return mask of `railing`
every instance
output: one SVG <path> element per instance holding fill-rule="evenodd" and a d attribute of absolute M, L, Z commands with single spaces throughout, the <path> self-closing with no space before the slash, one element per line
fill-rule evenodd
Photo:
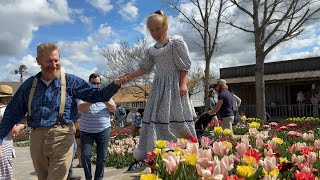
<path fill-rule="evenodd" d="M 292 117 L 319 117 L 319 107 L 318 105 L 306 104 L 297 104 L 293 105 L 267 105 L 266 108 L 266 112 L 269 113 L 272 119 L 284 119 Z M 243 111 L 247 117 L 256 117 L 256 106 L 254 105 L 241 105 L 239 112 Z"/>

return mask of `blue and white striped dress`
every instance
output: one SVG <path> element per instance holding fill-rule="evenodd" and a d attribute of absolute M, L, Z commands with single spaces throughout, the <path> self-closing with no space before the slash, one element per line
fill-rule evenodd
<path fill-rule="evenodd" d="M 13 159 L 12 155 L 13 147 L 13 141 L 11 135 L 7 135 L 3 140 L 2 148 L 2 152 L 3 154 L 1 158 L 0 156 L 0 180 L 9 180 L 13 178 Z M 0 106 L 0 121 L 1 121 L 5 110 L 5 106 L 1 105 Z"/>

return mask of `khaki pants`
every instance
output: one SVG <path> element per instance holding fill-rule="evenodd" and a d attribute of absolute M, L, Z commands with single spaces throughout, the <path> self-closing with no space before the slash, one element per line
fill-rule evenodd
<path fill-rule="evenodd" d="M 234 116 L 228 116 L 230 117 L 226 117 L 222 118 L 222 128 L 225 129 L 231 129 L 232 131 L 232 123 L 234 120 Z"/>
<path fill-rule="evenodd" d="M 66 127 L 56 126 L 58 127 L 47 128 L 43 127 L 37 128 L 32 130 L 30 136 L 30 150 L 31 156 L 36 173 L 39 180 L 67 180 L 68 173 L 72 160 L 73 154 L 74 138 L 72 126 L 64 126 Z"/>

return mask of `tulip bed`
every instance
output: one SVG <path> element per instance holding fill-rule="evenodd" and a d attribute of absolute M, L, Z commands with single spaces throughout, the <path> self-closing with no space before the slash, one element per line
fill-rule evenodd
<path fill-rule="evenodd" d="M 141 173 L 141 179 L 190 180 L 194 180 L 201 179 L 205 180 L 209 179 L 220 180 L 235 180 L 239 179 L 246 180 L 272 180 L 276 179 L 285 180 L 293 179 L 302 180 L 313 180 L 318 179 L 320 168 L 320 137 L 319 132 L 320 122 L 318 118 L 290 118 L 283 122 L 279 123 L 274 122 L 263 124 L 256 119 L 245 124 L 243 128 L 248 130 L 245 135 L 236 135 L 230 130 L 224 130 L 220 127 L 212 127 L 212 137 L 202 137 L 199 143 L 194 138 L 186 139 L 180 139 L 176 142 L 171 142 L 160 140 L 156 142 L 156 147 L 153 151 L 148 153 L 147 162 L 150 166 Z"/>

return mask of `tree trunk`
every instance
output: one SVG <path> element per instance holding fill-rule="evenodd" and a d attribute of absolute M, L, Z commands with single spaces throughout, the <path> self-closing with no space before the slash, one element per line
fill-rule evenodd
<path fill-rule="evenodd" d="M 205 70 L 204 85 L 204 99 L 205 107 L 205 111 L 208 111 L 209 107 L 208 95 L 209 85 L 210 69 L 210 58 L 209 60 L 207 56 L 205 59 L 206 63 Z"/>
<path fill-rule="evenodd" d="M 265 98 L 265 91 L 264 72 L 264 58 L 263 53 L 261 50 L 257 50 L 259 51 L 256 51 L 256 59 L 255 72 L 255 76 L 256 84 L 255 82 L 256 96 L 256 114 L 257 118 L 261 119 L 261 120 L 265 121 L 266 117 Z"/>

